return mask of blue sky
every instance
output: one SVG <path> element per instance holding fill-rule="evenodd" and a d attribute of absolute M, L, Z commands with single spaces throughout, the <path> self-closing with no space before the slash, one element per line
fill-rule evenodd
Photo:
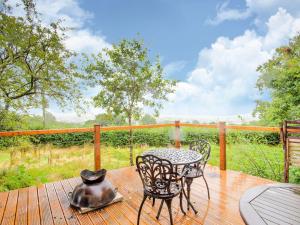
<path fill-rule="evenodd" d="M 237 116 L 240 115 L 247 120 L 252 119 L 251 114 L 255 106 L 255 100 L 263 98 L 255 87 L 258 75 L 256 67 L 270 59 L 276 47 L 288 43 L 288 40 L 300 31 L 300 0 L 230 0 L 226 1 L 214 0 L 207 1 L 193 0 L 154 0 L 150 1 L 142 0 L 64 0 L 38 0 L 38 10 L 44 14 L 43 19 L 47 24 L 54 19 L 64 19 L 66 25 L 76 28 L 68 33 L 69 37 L 65 42 L 67 47 L 79 52 L 92 53 L 98 52 L 123 38 L 129 38 L 136 37 L 137 32 L 143 38 L 152 55 L 160 54 L 167 78 L 179 80 L 175 93 L 169 96 L 170 101 L 165 104 L 161 114 L 161 118 L 167 118 L 187 120 L 197 119 L 202 121 L 223 120 L 237 121 Z M 96 114 L 103 111 L 90 106 L 86 114 L 79 117 L 72 111 L 61 112 L 54 104 L 49 109 L 59 120 L 80 121 L 90 119 Z M 87 100 L 98 91 L 95 89 L 84 90 Z"/>
<path fill-rule="evenodd" d="M 200 49 L 207 47 L 220 36 L 226 36 L 231 38 L 242 33 L 249 26 L 251 26 L 251 19 L 244 20 L 235 25 L 229 23 L 225 23 L 221 26 L 211 26 L 207 21 L 215 16 L 216 11 L 216 7 L 222 3 L 222 1 L 199 1 L 195 0 L 189 1 L 173 1 L 169 0 L 149 1 L 144 0 L 104 1 L 91 0 L 87 5 L 85 0 L 78 2 L 83 9 L 93 13 L 93 19 L 89 21 L 88 27 L 95 31 L 99 31 L 105 36 L 107 41 L 111 43 L 117 42 L 122 38 L 129 38 L 136 37 L 138 32 L 145 41 L 146 46 L 150 49 L 152 54 L 159 54 L 162 58 L 163 64 L 174 63 L 178 65 L 182 70 L 168 74 L 170 78 L 181 80 L 185 80 L 189 71 L 191 71 L 197 62 L 197 57 Z M 233 7 L 242 7 L 246 4 L 242 1 L 238 4 L 229 4 Z"/>

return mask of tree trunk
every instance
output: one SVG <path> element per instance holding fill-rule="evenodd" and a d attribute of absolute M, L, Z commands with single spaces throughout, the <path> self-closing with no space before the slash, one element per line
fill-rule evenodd
<path fill-rule="evenodd" d="M 46 127 L 46 110 L 44 106 L 42 107 L 43 119 L 43 129 L 47 128 Z"/>
<path fill-rule="evenodd" d="M 46 127 L 46 106 L 47 108 L 46 100 L 43 92 L 42 95 L 42 107 L 43 121 L 43 129 L 47 128 Z"/>
<path fill-rule="evenodd" d="M 134 165 L 133 158 L 133 133 L 131 128 L 129 131 L 129 140 L 130 156 L 130 165 L 132 166 Z M 132 118 L 130 117 L 128 118 L 129 126 L 133 125 L 132 124 Z"/>
<path fill-rule="evenodd" d="M 5 110 L 8 111 L 10 106 L 9 103 L 6 102 L 5 105 Z"/>

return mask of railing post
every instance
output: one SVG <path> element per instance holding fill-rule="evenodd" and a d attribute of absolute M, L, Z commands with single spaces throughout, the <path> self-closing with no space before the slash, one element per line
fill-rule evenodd
<path fill-rule="evenodd" d="M 101 134 L 100 129 L 100 125 L 94 125 L 94 164 L 95 170 L 99 170 L 101 167 L 101 155 L 100 142 Z"/>
<path fill-rule="evenodd" d="M 226 170 L 226 123 L 224 122 L 219 122 L 218 126 L 219 128 L 219 137 L 220 155 L 220 169 L 222 170 Z"/>
<path fill-rule="evenodd" d="M 288 153 L 287 132 L 287 123 L 288 122 L 284 121 L 280 129 L 280 134 L 283 146 L 284 154 L 284 182 L 287 183 L 289 182 L 289 157 Z"/>
<path fill-rule="evenodd" d="M 180 140 L 180 121 L 175 121 L 175 148 L 179 149 L 181 145 Z"/>

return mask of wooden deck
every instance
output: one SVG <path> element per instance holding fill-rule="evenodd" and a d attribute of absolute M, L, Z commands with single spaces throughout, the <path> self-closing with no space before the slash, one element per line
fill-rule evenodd
<path fill-rule="evenodd" d="M 0 218 L 1 224 L 17 224 L 15 225 L 38 224 L 50 225 L 59 224 L 80 224 L 84 225 L 95 224 L 136 224 L 137 213 L 142 197 L 142 189 L 141 182 L 136 172 L 134 167 L 131 167 L 110 171 L 107 176 L 124 196 L 124 201 L 110 206 L 101 211 L 97 211 L 86 214 L 80 214 L 75 210 L 69 207 L 69 203 L 66 195 L 81 181 L 79 177 L 43 185 L 37 187 L 32 187 L 0 193 Z M 205 186 L 203 180 L 199 179 L 195 180 L 192 186 L 191 198 L 196 208 L 199 212 L 196 216 L 190 210 L 185 217 L 179 210 L 179 202 L 177 198 L 173 201 L 173 215 L 175 224 L 244 224 L 240 216 L 239 209 L 239 200 L 244 191 L 255 186 L 273 182 L 268 180 L 232 171 L 221 171 L 216 167 L 207 167 L 206 174 L 211 193 L 211 201 L 208 200 Z M 159 220 L 154 219 L 159 205 L 158 201 L 154 207 L 151 206 L 151 201 L 148 199 L 144 206 L 141 219 L 141 224 L 169 224 L 169 220 L 166 208 L 163 208 L 161 216 Z"/>

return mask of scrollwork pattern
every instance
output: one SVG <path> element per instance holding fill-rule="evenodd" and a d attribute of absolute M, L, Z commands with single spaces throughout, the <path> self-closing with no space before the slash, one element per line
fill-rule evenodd
<path fill-rule="evenodd" d="M 138 156 L 136 159 L 136 165 L 144 187 L 144 190 L 153 195 L 171 195 L 175 192 L 173 192 L 177 185 L 174 182 L 176 174 L 173 170 L 173 166 L 170 161 L 159 158 L 153 155 L 146 155 L 142 156 Z"/>

